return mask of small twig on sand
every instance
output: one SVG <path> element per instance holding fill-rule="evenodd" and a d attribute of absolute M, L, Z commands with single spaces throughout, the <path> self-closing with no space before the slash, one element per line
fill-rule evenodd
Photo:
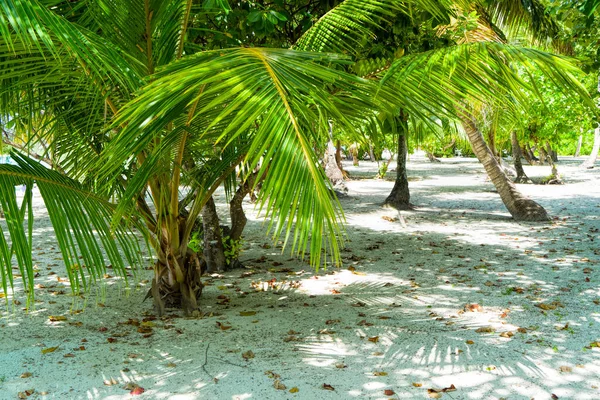
<path fill-rule="evenodd" d="M 207 370 L 206 367 L 208 360 L 208 352 L 210 344 L 209 342 L 206 347 L 205 354 L 205 359 L 203 364 L 202 365 L 202 369 L 208 376 L 212 378 L 212 379 L 216 384 L 218 381 L 218 379 L 210 374 Z"/>

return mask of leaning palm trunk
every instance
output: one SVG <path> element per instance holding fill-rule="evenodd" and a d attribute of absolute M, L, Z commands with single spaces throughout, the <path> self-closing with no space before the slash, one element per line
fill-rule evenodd
<path fill-rule="evenodd" d="M 593 148 L 591 154 L 581 166 L 581 168 L 584 168 L 589 169 L 594 168 L 594 165 L 597 159 L 598 153 L 600 149 L 600 126 L 595 129 L 594 138 Z"/>
<path fill-rule="evenodd" d="M 547 221 L 549 218 L 544 208 L 537 203 L 521 194 L 503 171 L 497 160 L 493 155 L 486 143 L 472 116 L 463 112 L 461 119 L 464 129 L 469 139 L 475 154 L 484 167 L 487 173 L 498 192 L 504 204 L 514 219 L 522 221 Z"/>

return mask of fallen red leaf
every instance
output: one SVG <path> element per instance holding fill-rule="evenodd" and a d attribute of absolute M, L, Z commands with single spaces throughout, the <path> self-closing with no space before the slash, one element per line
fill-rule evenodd
<path fill-rule="evenodd" d="M 136 387 L 132 390 L 130 392 L 131 395 L 140 395 L 145 392 L 145 389 L 139 386 L 137 387 Z"/>
<path fill-rule="evenodd" d="M 384 395 L 389 396 L 395 395 L 395 392 L 394 391 L 390 389 L 386 389 L 385 391 L 384 389 Z"/>

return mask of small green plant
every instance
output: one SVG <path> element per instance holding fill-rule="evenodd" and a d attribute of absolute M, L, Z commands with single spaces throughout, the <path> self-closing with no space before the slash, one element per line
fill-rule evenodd
<path fill-rule="evenodd" d="M 514 288 L 512 287 L 508 287 L 506 288 L 502 291 L 502 295 L 510 295 L 514 292 Z"/>
<path fill-rule="evenodd" d="M 224 249 L 224 253 L 226 261 L 229 265 L 230 263 L 238 258 L 241 252 L 242 248 L 242 239 L 236 240 L 232 240 L 230 236 L 225 236 L 222 231 L 222 240 Z"/>
<path fill-rule="evenodd" d="M 188 246 L 190 249 L 196 253 L 200 252 L 202 248 L 202 240 L 198 231 L 194 231 L 196 232 L 193 232 L 189 241 Z"/>

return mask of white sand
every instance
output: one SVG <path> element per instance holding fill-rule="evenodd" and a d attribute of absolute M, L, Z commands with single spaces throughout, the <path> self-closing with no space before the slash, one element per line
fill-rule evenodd
<path fill-rule="evenodd" d="M 519 185 L 521 190 L 535 198 L 556 218 L 549 224 L 525 224 L 512 221 L 478 163 L 468 159 L 448 159 L 437 165 L 413 156 L 409 164 L 412 199 L 418 210 L 402 213 L 406 226 L 397 220 L 398 212 L 380 207 L 394 182 L 362 179 L 349 182 L 350 197 L 342 200 L 348 222 L 348 240 L 344 267 L 315 273 L 309 266 L 265 245 L 270 243 L 250 206 L 245 250 L 240 259 L 257 274 L 241 277 L 249 268 L 208 279 L 201 301 L 203 313 L 215 313 L 202 319 L 169 318 L 150 321 L 152 335 L 145 339 L 130 319 L 142 320 L 152 314 L 151 302 L 142 303 L 152 272 L 141 270 L 137 286 L 126 287 L 114 277 L 80 297 L 70 296 L 65 274 L 43 207 L 37 208 L 35 258 L 39 271 L 36 310 L 24 313 L 20 304 L 0 313 L 0 399 L 17 399 L 19 392 L 35 389 L 29 398 L 82 399 L 124 399 L 133 397 L 123 386 L 132 381 L 146 390 L 139 398 L 156 399 L 427 399 L 429 389 L 457 388 L 440 396 L 449 399 L 552 399 L 600 399 L 600 347 L 585 348 L 600 340 L 600 181 L 600 169 L 580 171 L 574 159 L 563 159 L 558 167 L 568 184 L 560 186 Z M 347 167 L 353 176 L 374 176 L 377 166 L 363 161 L 359 168 Z M 276 287 L 258 292 L 250 283 L 276 278 Z M 549 167 L 525 167 L 530 176 L 547 176 Z M 483 312 L 462 312 L 466 303 L 483 305 Z M 67 321 L 50 322 L 48 316 L 67 316 Z M 494 333 L 476 333 L 481 327 L 494 327 Z M 545 311 L 535 305 L 541 303 L 557 308 Z M 251 349 L 255 357 L 245 360 L 243 354 Z M 41 350 L 57 346 L 57 350 L 43 355 Z M 501 332 L 514 332 L 513 338 L 501 337 Z M 20 288 L 14 296 L 25 303 Z M 275 389 L 276 379 L 288 389 Z M 241 311 L 255 311 L 256 315 L 242 316 Z M 324 383 L 336 390 L 324 390 Z"/>

